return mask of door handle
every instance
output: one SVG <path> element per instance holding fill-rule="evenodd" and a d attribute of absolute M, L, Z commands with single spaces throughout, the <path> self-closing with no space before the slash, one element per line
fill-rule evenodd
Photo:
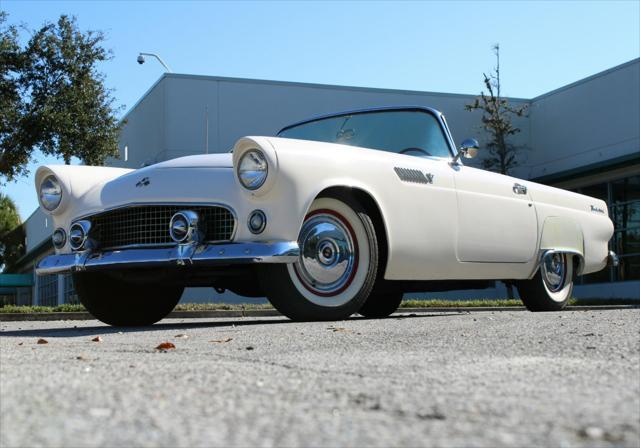
<path fill-rule="evenodd" d="M 523 185 L 516 183 L 515 183 L 512 188 L 512 189 L 515 194 L 519 194 L 523 195 L 527 193 L 527 187 Z"/>

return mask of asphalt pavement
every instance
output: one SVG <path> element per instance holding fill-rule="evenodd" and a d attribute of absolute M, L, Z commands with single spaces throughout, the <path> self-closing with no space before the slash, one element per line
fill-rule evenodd
<path fill-rule="evenodd" d="M 92 321 L 0 322 L 0 446 L 177 446 L 514 446 L 640 446 L 640 309 L 533 313 L 519 311 L 445 312 L 397 315 L 383 320 L 354 319 L 327 323 L 294 323 L 282 318 L 168 319 L 151 327 L 117 329 Z M 176 348 L 156 349 L 166 341 Z"/>

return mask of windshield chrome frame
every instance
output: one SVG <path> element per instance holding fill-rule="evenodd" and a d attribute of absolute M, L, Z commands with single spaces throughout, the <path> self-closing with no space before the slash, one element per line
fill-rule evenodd
<path fill-rule="evenodd" d="M 344 116 L 350 115 L 382 112 L 405 111 L 416 111 L 428 113 L 435 117 L 443 133 L 449 148 L 451 156 L 448 160 L 452 160 L 457 155 L 458 151 L 444 116 L 440 111 L 426 106 L 386 106 L 382 107 L 378 107 L 352 110 L 336 113 L 327 114 L 316 116 L 312 118 L 303 120 L 286 126 L 275 135 L 279 138 L 281 133 L 292 128 L 317 121 Z M 448 158 L 434 156 L 431 158 L 440 159 L 446 159 Z"/>

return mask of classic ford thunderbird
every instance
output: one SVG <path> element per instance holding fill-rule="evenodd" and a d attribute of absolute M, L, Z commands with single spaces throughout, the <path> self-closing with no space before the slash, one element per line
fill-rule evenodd
<path fill-rule="evenodd" d="M 165 317 L 178 302 L 185 286 L 204 286 L 252 297 L 266 296 L 276 309 L 293 320 L 338 320 L 357 313 L 367 317 L 386 317 L 398 308 L 404 292 L 453 290 L 490 287 L 498 280 L 514 285 L 526 307 L 533 311 L 561 310 L 570 299 L 575 276 L 598 271 L 617 259 L 607 246 L 614 230 L 605 201 L 463 165 L 461 158 L 476 156 L 479 144 L 470 138 L 457 149 L 442 113 L 425 107 L 394 107 L 342 113 L 308 120 L 283 128 L 276 137 L 245 137 L 237 141 L 231 153 L 188 156 L 134 170 L 87 166 L 43 166 L 37 170 L 36 185 L 41 208 L 52 217 L 54 254 L 38 262 L 37 274 L 72 273 L 79 299 L 96 318 L 111 325 L 149 325 Z"/>

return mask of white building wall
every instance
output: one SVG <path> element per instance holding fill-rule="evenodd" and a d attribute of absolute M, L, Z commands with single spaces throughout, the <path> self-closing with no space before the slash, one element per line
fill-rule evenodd
<path fill-rule="evenodd" d="M 418 105 L 434 107 L 444 113 L 457 143 L 467 137 L 476 137 L 482 145 L 488 141 L 480 122 L 481 112 L 468 112 L 463 109 L 475 96 L 453 94 L 334 86 L 173 74 L 164 74 L 127 116 L 120 143 L 120 160 L 109 160 L 110 165 L 137 168 L 143 165 L 191 154 L 228 151 L 239 137 L 250 135 L 273 135 L 284 126 L 314 116 L 345 110 L 394 105 Z M 522 152 L 521 164 L 514 174 L 526 178 L 536 178 L 640 152 L 640 137 L 638 127 L 640 120 L 640 58 L 531 100 L 510 98 L 514 106 L 529 104 L 529 116 L 515 119 L 514 124 L 522 130 L 511 142 L 529 149 Z M 124 146 L 128 146 L 128 161 L 124 160 Z M 478 166 L 483 155 L 481 150 L 480 158 L 470 163 Z"/>
<path fill-rule="evenodd" d="M 120 144 L 121 160 L 124 146 L 128 146 L 129 161 L 113 161 L 112 165 L 138 168 L 144 162 L 157 162 L 186 155 L 229 151 L 239 138 L 249 135 L 274 135 L 284 126 L 307 118 L 339 111 L 382 106 L 403 105 L 431 106 L 445 113 L 455 139 L 459 141 L 472 136 L 484 141 L 484 134 L 480 127 L 480 112 L 466 112 L 463 107 L 474 99 L 472 95 L 464 95 L 291 83 L 171 74 L 165 74 L 150 91 L 149 95 L 128 113 Z M 526 117 L 515 121 L 523 130 L 514 140 L 516 144 L 527 145 L 529 138 L 529 127 Z M 528 100 L 512 99 L 514 105 L 526 104 Z"/>
<path fill-rule="evenodd" d="M 124 119 L 119 144 L 119 159 L 108 159 L 106 165 L 117 167 L 138 168 L 146 164 L 153 163 L 156 153 L 166 147 L 166 138 L 165 119 L 166 109 L 165 84 L 160 82 L 154 85 L 131 110 Z M 125 158 L 125 147 L 128 147 L 127 156 Z"/>
<path fill-rule="evenodd" d="M 532 150 L 528 162 L 527 178 L 535 178 L 640 153 L 640 58 L 536 98 L 532 100 L 530 117 Z"/>
<path fill-rule="evenodd" d="M 44 241 L 50 237 L 54 229 L 52 229 L 52 220 L 38 207 L 25 222 L 26 242 L 26 252 L 28 253 L 34 249 Z M 34 195 L 36 194 L 34 189 Z"/>

